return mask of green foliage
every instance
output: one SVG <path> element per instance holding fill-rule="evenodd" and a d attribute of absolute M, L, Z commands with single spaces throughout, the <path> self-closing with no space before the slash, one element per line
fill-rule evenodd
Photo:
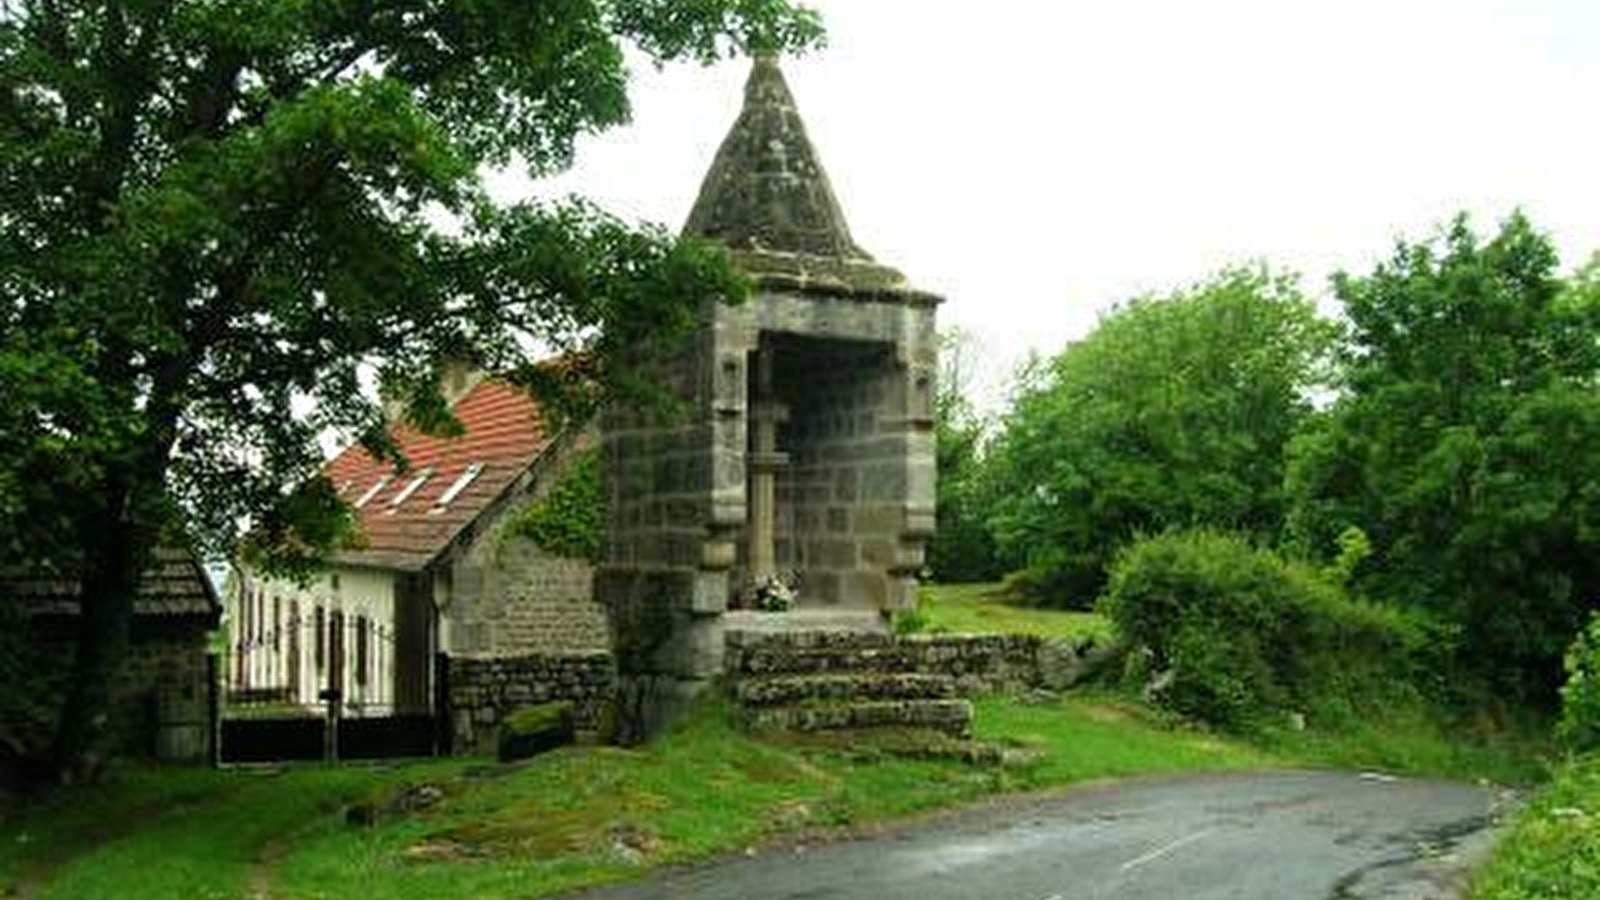
<path fill-rule="evenodd" d="M 543 549 L 555 555 L 597 563 L 602 559 L 606 531 L 607 497 L 603 468 L 597 448 L 590 448 L 574 454 L 561 472 L 557 481 L 546 494 L 528 507 L 511 526 L 511 532 L 531 539 Z"/>
<path fill-rule="evenodd" d="M 1596 816 L 1600 806 L 1600 757 L 1589 756 L 1572 762 L 1556 773 L 1556 778 L 1519 812 L 1509 833 L 1497 843 L 1491 861 L 1475 875 L 1469 893 L 1471 900 L 1561 900 L 1600 896 L 1600 841 L 1595 840 Z"/>
<path fill-rule="evenodd" d="M 1100 606 L 1130 645 L 1149 648 L 1152 671 L 1168 682 L 1157 692 L 1159 702 L 1182 714 L 1226 728 L 1253 728 L 1293 710 L 1335 724 L 1377 709 L 1382 702 L 1404 695 L 1412 688 L 1426 634 L 1419 624 L 1390 609 L 1354 600 L 1310 567 L 1289 561 L 1242 538 L 1213 531 L 1169 532 L 1128 546 L 1118 556 Z"/>
<path fill-rule="evenodd" d="M 1323 558 L 1333 554 L 1338 535 L 1355 525 L 1369 538 L 1371 554 L 1353 573 L 1353 585 L 1370 596 L 1430 611 L 1460 628 L 1462 673 L 1471 673 L 1498 694 L 1547 706 L 1554 696 L 1562 653 L 1600 594 L 1600 397 L 1594 389 L 1600 368 L 1600 285 L 1592 269 L 1567 284 L 1557 277 L 1551 242 L 1519 214 L 1508 219 L 1494 237 L 1482 241 L 1462 218 L 1431 241 L 1399 244 L 1392 258 L 1364 277 L 1338 276 L 1334 285 L 1353 326 L 1346 356 L 1347 390 L 1295 441 L 1286 477 L 1292 504 L 1289 534 L 1300 551 Z"/>
<path fill-rule="evenodd" d="M 779 0 L 561 0 L 402 0 L 398 2 L 157 0 L 130 4 L 64 0 L 0 8 L 0 354 L 0 555 L 10 564 L 58 570 L 82 583 L 89 627 L 60 741 L 80 745 L 104 710 L 106 681 L 124 642 L 137 576 L 157 542 L 196 540 L 225 553 L 247 524 L 264 567 L 303 574 L 350 532 L 347 506 L 318 474 L 324 434 L 357 437 L 379 458 L 396 458 L 377 399 L 361 387 L 374 372 L 387 394 L 406 401 L 411 422 L 437 433 L 453 426 L 439 391 L 439 360 L 460 359 L 549 388 L 551 379 L 524 367 L 524 347 L 537 343 L 569 353 L 556 400 L 591 406 L 599 394 L 636 384 L 622 350 L 674 338 L 708 298 L 740 299 L 749 286 L 721 252 L 657 228 L 630 227 L 581 202 L 496 206 L 481 188 L 481 169 L 514 162 L 541 176 L 570 163 L 576 138 L 625 122 L 628 112 L 623 46 L 638 45 L 653 62 L 714 59 L 745 46 L 804 49 L 821 38 L 816 15 Z"/>
<path fill-rule="evenodd" d="M 572 704 L 564 701 L 559 701 L 518 708 L 507 716 L 503 727 L 512 734 L 525 735 L 554 728 L 570 730 L 573 722 L 574 712 Z"/>
<path fill-rule="evenodd" d="M 936 401 L 936 502 L 937 530 L 927 549 L 928 569 L 935 580 L 946 583 L 989 581 L 1004 573 L 1006 564 L 999 553 L 989 522 L 1000 493 L 998 484 L 991 478 L 983 447 L 986 429 L 968 398 L 968 372 L 973 341 L 959 330 L 941 334 L 939 386 Z"/>
<path fill-rule="evenodd" d="M 1592 616 L 1586 628 L 1579 633 L 1564 656 L 1565 682 L 1561 688 L 1561 713 L 1557 729 L 1559 736 L 1569 749 L 1580 752 L 1600 751 L 1600 613 Z"/>
<path fill-rule="evenodd" d="M 1369 537 L 1358 527 L 1353 525 L 1340 532 L 1336 539 L 1338 551 L 1325 573 L 1332 580 L 1339 585 L 1346 586 L 1350 584 L 1357 570 L 1372 554 L 1372 547 Z"/>
<path fill-rule="evenodd" d="M 1310 408 L 1307 395 L 1321 382 L 1334 331 L 1290 278 L 1252 269 L 1230 269 L 1185 291 L 1138 299 L 1105 316 L 1094 331 L 1047 362 L 1037 362 L 1024 372 L 1022 389 L 997 441 L 993 478 L 1006 488 L 993 521 L 1002 552 L 1024 558 L 1030 570 L 1029 585 L 1046 603 L 1087 603 L 1104 584 L 1106 566 L 1116 549 L 1139 533 L 1201 524 L 1273 536 L 1282 524 L 1282 450 Z"/>
<path fill-rule="evenodd" d="M 932 620 L 923 607 L 920 606 L 896 612 L 893 617 L 892 628 L 894 634 L 903 636 L 933 631 Z"/>

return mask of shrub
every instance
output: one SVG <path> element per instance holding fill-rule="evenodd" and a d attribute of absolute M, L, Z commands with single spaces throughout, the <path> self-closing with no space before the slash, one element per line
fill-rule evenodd
<path fill-rule="evenodd" d="M 1074 553 L 1058 547 L 1036 550 L 1034 564 L 1008 574 L 1002 580 L 1001 595 L 1014 604 L 1054 609 L 1086 610 L 1094 606 L 1094 599 L 1103 584 L 1102 559 L 1093 553 Z"/>
<path fill-rule="evenodd" d="M 1239 537 L 1208 531 L 1171 532 L 1130 545 L 1115 560 L 1100 605 L 1130 644 L 1147 648 L 1160 686 L 1153 699 L 1179 713 L 1230 729 L 1249 728 L 1270 715 L 1296 711 L 1323 718 L 1338 717 L 1413 689 L 1416 665 L 1428 637 L 1421 623 L 1391 609 L 1357 601 L 1308 566 L 1286 560 Z"/>
<path fill-rule="evenodd" d="M 1593 614 L 1586 628 L 1579 633 L 1563 656 L 1566 680 L 1560 691 L 1561 712 L 1557 734 L 1569 748 L 1577 752 L 1600 749 L 1600 614 Z"/>
<path fill-rule="evenodd" d="M 925 610 L 920 607 L 915 607 L 896 612 L 892 618 L 892 630 L 894 634 L 903 636 L 928 632 L 935 630 L 931 618 Z"/>

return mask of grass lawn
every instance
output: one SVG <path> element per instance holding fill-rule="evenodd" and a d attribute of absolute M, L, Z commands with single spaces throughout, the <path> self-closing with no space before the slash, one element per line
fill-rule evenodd
<path fill-rule="evenodd" d="M 532 897 L 636 876 L 646 868 L 925 811 L 992 794 L 1128 774 L 1265 765 L 1282 761 L 1259 750 L 1160 723 L 1136 708 L 1070 699 L 1041 706 L 995 697 L 978 703 L 977 735 L 1014 751 L 1025 761 L 1004 764 L 904 757 L 865 742 L 846 746 L 754 737 L 731 727 L 727 708 L 706 702 L 662 739 L 642 749 L 568 748 L 513 767 L 465 759 L 390 766 L 290 767 L 277 770 L 183 771 L 125 770 L 106 790 L 65 795 L 0 827 L 0 885 L 27 886 L 42 898 L 326 898 L 493 898 Z M 423 783 L 443 790 L 444 799 L 423 810 L 382 816 L 374 828 L 347 824 L 346 809 L 356 802 L 385 800 Z"/>
<path fill-rule="evenodd" d="M 1095 613 L 1014 606 L 1002 602 L 998 596 L 999 586 L 994 584 L 970 584 L 966 585 L 924 585 L 919 592 L 919 603 L 925 631 L 937 633 L 968 634 L 973 633 L 1003 633 L 1058 637 L 1109 639 L 1112 635 L 1112 625 L 1106 618 Z"/>

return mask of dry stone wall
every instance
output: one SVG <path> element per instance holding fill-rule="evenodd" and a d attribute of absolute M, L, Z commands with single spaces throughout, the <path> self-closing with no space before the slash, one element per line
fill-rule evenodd
<path fill-rule="evenodd" d="M 108 727 L 111 748 L 116 754 L 174 762 L 206 762 L 212 757 L 211 706 L 214 688 L 209 681 L 208 649 L 202 632 L 191 635 L 136 636 L 113 679 Z M 39 708 L 52 711 L 60 707 L 66 686 L 66 662 L 72 658 L 73 645 L 52 635 L 40 641 L 40 645 L 60 648 L 46 657 L 63 661 L 61 671 L 40 678 L 40 686 L 49 695 L 39 698 Z M 0 735 L 15 728 L 14 737 L 27 746 L 43 746 L 51 721 L 0 722 Z"/>
<path fill-rule="evenodd" d="M 1036 689 L 1059 690 L 1073 686 L 1106 658 L 1110 648 L 1092 641 L 1015 635 L 963 635 L 899 636 L 825 632 L 759 634 L 739 632 L 728 635 L 728 668 L 737 675 L 813 675 L 834 672 L 891 672 L 906 676 L 942 676 L 953 680 L 957 693 L 965 696 L 993 692 L 1015 692 Z"/>
<path fill-rule="evenodd" d="M 453 754 L 460 755 L 494 755 L 503 721 L 520 708 L 555 701 L 572 702 L 577 730 L 590 738 L 608 739 L 617 684 L 615 664 L 609 652 L 591 652 L 575 654 L 528 654 L 517 656 L 472 658 L 454 657 L 450 660 L 449 691 Z"/>

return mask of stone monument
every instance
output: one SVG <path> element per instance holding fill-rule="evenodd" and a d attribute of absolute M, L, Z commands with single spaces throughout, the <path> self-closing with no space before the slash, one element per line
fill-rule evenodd
<path fill-rule="evenodd" d="M 746 86 L 743 110 L 719 149 L 686 225 L 686 232 L 723 243 L 754 284 L 754 295 L 743 305 L 707 304 L 697 328 L 673 359 L 655 361 L 660 384 L 677 398 L 676 409 L 615 409 L 603 416 L 601 433 L 611 492 L 607 559 L 596 575 L 596 597 L 610 609 L 621 684 L 618 725 L 625 739 L 647 736 L 723 668 L 725 614 L 749 603 L 759 587 L 780 582 L 793 591 L 800 610 L 833 609 L 885 615 L 914 605 L 916 580 L 935 521 L 934 383 L 937 361 L 935 312 L 941 298 L 911 286 L 900 272 L 874 261 L 853 239 L 775 58 L 757 56 Z"/>

